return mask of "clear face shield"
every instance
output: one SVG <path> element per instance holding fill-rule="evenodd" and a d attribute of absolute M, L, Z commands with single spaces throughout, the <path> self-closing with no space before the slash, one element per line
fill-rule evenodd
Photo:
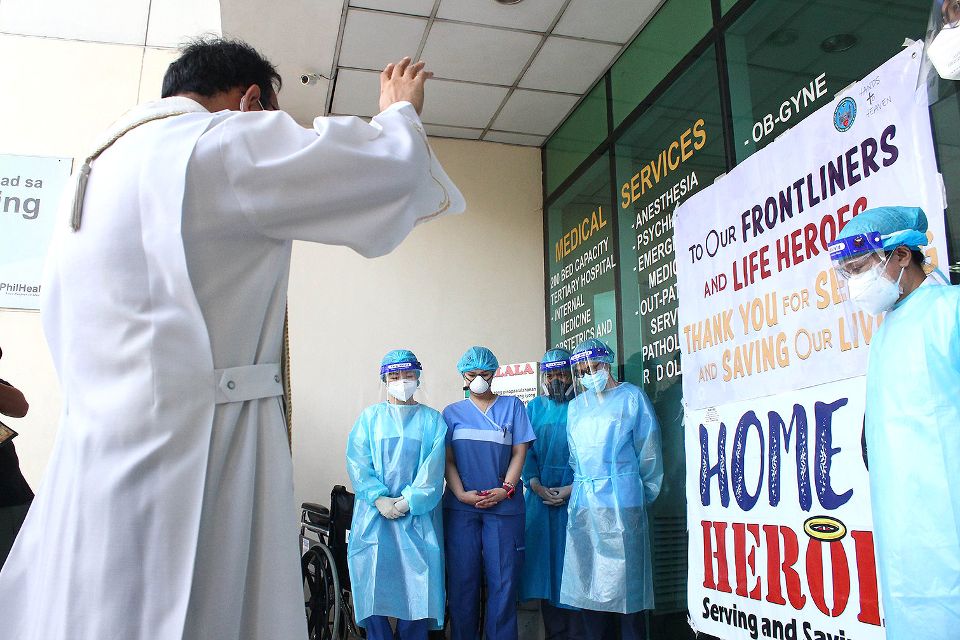
<path fill-rule="evenodd" d="M 539 366 L 539 376 L 538 395 L 552 400 L 559 403 L 567 402 L 573 397 L 575 392 L 569 360 L 558 360 L 550 362 L 541 362 Z"/>
<path fill-rule="evenodd" d="M 618 384 L 614 374 L 612 365 L 603 360 L 612 359 L 612 354 L 603 349 L 590 349 L 574 354 L 570 360 L 572 377 L 574 382 L 575 394 L 585 396 L 587 403 L 596 401 L 602 403 L 604 399 L 604 392 L 614 387 Z"/>
<path fill-rule="evenodd" d="M 901 281 L 903 269 L 892 279 L 888 268 L 891 252 L 883 250 L 881 233 L 869 232 L 836 241 L 829 246 L 832 264 L 837 275 L 839 291 L 846 307 L 845 311 L 849 316 L 860 310 L 875 316 L 890 310 L 902 294 Z"/>
<path fill-rule="evenodd" d="M 421 364 L 416 361 L 407 361 L 383 365 L 380 369 L 380 381 L 378 397 L 378 402 L 386 403 L 397 406 L 405 406 L 427 403 L 427 393 L 424 388 L 424 383 Z"/>

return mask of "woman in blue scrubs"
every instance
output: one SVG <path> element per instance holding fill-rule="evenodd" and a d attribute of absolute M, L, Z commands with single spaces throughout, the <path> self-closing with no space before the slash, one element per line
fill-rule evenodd
<path fill-rule="evenodd" d="M 443 499 L 448 601 L 452 640 L 476 640 L 480 635 L 479 623 L 481 584 L 486 583 L 486 603 L 483 634 L 486 640 L 516 640 L 518 636 L 517 617 L 517 590 L 524 552 L 524 498 L 519 483 L 528 445 L 535 437 L 522 402 L 515 397 L 495 395 L 489 388 L 499 364 L 493 353 L 485 347 L 470 347 L 458 362 L 458 369 L 470 389 L 469 397 L 446 407 L 442 414 L 447 425 L 446 448 L 446 488 Z"/>

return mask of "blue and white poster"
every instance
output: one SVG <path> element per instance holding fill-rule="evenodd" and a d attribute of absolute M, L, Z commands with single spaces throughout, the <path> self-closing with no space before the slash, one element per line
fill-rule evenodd
<path fill-rule="evenodd" d="M 72 158 L 5 155 L 0 154 L 0 308 L 31 310 L 39 309 L 43 266 L 52 235 L 59 203 L 72 168 Z"/>

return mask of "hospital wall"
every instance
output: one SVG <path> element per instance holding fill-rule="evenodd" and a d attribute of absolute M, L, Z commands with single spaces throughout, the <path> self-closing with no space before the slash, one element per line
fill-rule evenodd
<path fill-rule="evenodd" d="M 463 397 L 462 382 L 455 365 L 464 350 L 475 343 L 490 346 L 502 363 L 538 360 L 544 347 L 541 181 L 539 149 L 434 138 L 432 144 L 442 164 L 463 193 L 468 205 L 466 213 L 419 226 L 397 250 L 382 259 L 366 260 L 346 249 L 302 243 L 295 245 L 291 276 L 289 306 L 293 408 L 293 450 L 297 499 L 326 502 L 333 484 L 346 484 L 344 453 L 347 435 L 362 407 L 377 399 L 379 391 L 378 369 L 381 356 L 392 348 L 412 348 L 424 365 L 423 386 L 427 402 L 438 409 Z"/>
<path fill-rule="evenodd" d="M 436 153 L 467 199 L 468 212 L 418 227 L 394 254 L 368 261 L 344 248 L 295 245 L 290 287 L 293 448 L 298 499 L 324 501 L 334 483 L 346 483 L 343 455 L 347 434 L 362 404 L 378 397 L 376 370 L 380 358 L 387 349 L 403 346 L 414 349 L 425 364 L 424 386 L 435 406 L 463 397 L 454 363 L 465 348 L 475 343 L 489 344 L 505 362 L 538 358 L 544 345 L 541 179 L 539 150 L 489 143 L 433 139 Z M 0 5 L 0 38 L 0 76 L 12 90 L 0 104 L 0 153 L 83 158 L 95 135 L 137 102 L 158 97 L 162 74 L 175 53 L 172 46 L 180 37 L 150 41 L 144 24 L 139 33 L 89 33 L 81 26 L 59 24 L 45 37 L 25 19 L 11 22 L 9 6 L 19 6 L 28 14 L 27 3 L 11 0 Z M 21 387 L 32 407 L 26 419 L 11 421 L 20 434 L 16 442 L 23 472 L 34 489 L 40 484 L 53 446 L 61 403 L 59 387 L 36 312 L 0 310 L 0 377 Z"/>

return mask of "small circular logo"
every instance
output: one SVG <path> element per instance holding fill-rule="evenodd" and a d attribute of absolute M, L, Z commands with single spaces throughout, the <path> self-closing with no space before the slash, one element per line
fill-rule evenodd
<path fill-rule="evenodd" d="M 834 125 L 838 132 L 847 132 L 852 126 L 856 117 L 857 111 L 857 106 L 855 100 L 850 97 L 846 97 L 838 103 L 834 113 Z"/>
<path fill-rule="evenodd" d="M 840 520 L 827 516 L 816 516 L 807 519 L 804 523 L 804 530 L 811 538 L 823 541 L 833 541 L 841 539 L 845 536 L 847 531 L 845 526 Z"/>

